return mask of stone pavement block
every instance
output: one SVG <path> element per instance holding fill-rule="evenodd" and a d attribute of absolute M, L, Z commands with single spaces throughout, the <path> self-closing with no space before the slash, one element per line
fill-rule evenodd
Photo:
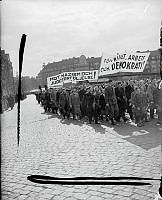
<path fill-rule="evenodd" d="M 111 188 L 113 189 L 104 188 L 100 188 L 102 189 L 98 190 L 99 192 L 111 194 L 112 193 L 114 193 L 115 189 Z"/>
<path fill-rule="evenodd" d="M 8 194 L 8 197 L 10 197 L 14 199 L 20 196 L 20 194 L 16 193 L 12 193 Z"/>
<path fill-rule="evenodd" d="M 46 199 L 50 199 L 53 198 L 54 195 L 52 194 L 39 194 L 38 196 L 38 200 L 39 198 L 44 199 L 42 198 Z"/>
<path fill-rule="evenodd" d="M 90 185 L 86 188 L 90 191 L 99 191 L 101 187 L 102 186 L 96 185 L 92 186 Z"/>
<path fill-rule="evenodd" d="M 44 188 L 36 186 L 37 187 L 33 187 L 32 186 L 31 191 L 38 192 L 45 190 L 44 189 Z"/>
<path fill-rule="evenodd" d="M 8 200 L 9 199 L 8 195 L 4 195 L 2 196 L 1 194 L 1 199 L 4 200 Z"/>
<path fill-rule="evenodd" d="M 111 200 L 123 200 L 124 197 L 125 199 L 125 197 L 118 195 L 114 195 Z"/>
<path fill-rule="evenodd" d="M 39 195 L 39 193 L 35 192 L 31 192 L 28 194 L 26 194 L 30 197 L 35 197 Z"/>
<path fill-rule="evenodd" d="M 95 196 L 91 196 L 87 199 L 90 200 L 104 200 L 104 198 L 103 197 Z"/>
<path fill-rule="evenodd" d="M 100 197 L 104 194 L 102 193 L 104 192 L 94 191 L 90 190 L 92 191 L 88 191 L 86 194 Z"/>
<path fill-rule="evenodd" d="M 80 200 L 84 200 L 89 198 L 90 196 L 91 195 L 80 193 L 73 193 L 72 197 L 73 197 Z"/>
<path fill-rule="evenodd" d="M 66 191 L 60 194 L 62 195 L 60 196 L 69 197 L 73 196 L 74 192 L 70 192 Z"/>
<path fill-rule="evenodd" d="M 54 196 L 49 200 L 65 200 L 69 198 L 67 198 L 59 195 L 58 196 Z M 70 200 L 77 200 L 75 198 L 71 198 L 70 196 Z"/>
<path fill-rule="evenodd" d="M 22 184 L 16 184 L 15 187 L 17 189 L 21 189 L 26 187 L 26 185 Z"/>
<path fill-rule="evenodd" d="M 39 191 L 39 195 L 43 194 L 41 195 L 47 194 L 58 195 L 64 192 L 61 190 L 55 190 L 49 189 L 45 189 L 40 192 Z"/>
<path fill-rule="evenodd" d="M 32 186 L 28 186 L 28 185 L 22 188 L 20 187 L 17 188 L 21 188 L 19 189 L 27 191 L 32 191 L 34 187 Z"/>
<path fill-rule="evenodd" d="M 17 197 L 17 200 L 23 200 L 29 197 L 27 196 L 29 195 L 19 195 L 21 196 Z"/>
<path fill-rule="evenodd" d="M 26 190 L 20 189 L 22 190 L 16 189 L 16 191 L 20 191 L 18 193 L 26 195 L 24 194 L 30 194 L 32 192 L 28 190 Z"/>
<path fill-rule="evenodd" d="M 153 197 L 154 193 L 153 193 L 150 191 L 148 191 L 140 189 L 136 189 L 135 188 L 134 193 L 139 194 L 144 196 Z"/>
<path fill-rule="evenodd" d="M 145 196 L 137 194 L 133 194 L 131 197 L 132 199 L 137 200 L 142 200 L 140 199 L 145 200 L 150 200 L 150 197 Z"/>
<path fill-rule="evenodd" d="M 63 191 L 68 192 L 70 193 L 71 191 L 71 193 L 77 191 L 75 188 L 67 188 Z M 80 191 L 80 190 L 79 189 L 79 191 Z"/>
<path fill-rule="evenodd" d="M 131 192 L 130 192 L 122 190 L 115 190 L 114 193 L 115 194 L 122 196 L 126 196 L 127 197 L 131 195 L 133 193 Z"/>
<path fill-rule="evenodd" d="M 131 200 L 130 197 L 127 197 L 119 196 L 115 199 L 119 199 L 120 200 L 120 199 L 123 200 Z M 113 197 L 112 200 L 114 200 Z"/>
<path fill-rule="evenodd" d="M 114 195 L 112 194 L 106 194 L 108 193 L 104 194 L 103 195 L 102 197 L 107 200 L 108 199 L 112 199 Z"/>

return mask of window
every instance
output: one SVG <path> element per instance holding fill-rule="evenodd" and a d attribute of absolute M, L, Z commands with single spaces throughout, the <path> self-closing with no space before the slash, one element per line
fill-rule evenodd
<path fill-rule="evenodd" d="M 149 65 L 147 63 L 145 67 L 147 70 L 149 67 Z"/>
<path fill-rule="evenodd" d="M 153 60 L 152 63 L 153 64 L 155 64 L 157 62 Z"/>
<path fill-rule="evenodd" d="M 156 65 L 153 65 L 151 66 L 152 72 L 157 72 L 157 66 Z"/>

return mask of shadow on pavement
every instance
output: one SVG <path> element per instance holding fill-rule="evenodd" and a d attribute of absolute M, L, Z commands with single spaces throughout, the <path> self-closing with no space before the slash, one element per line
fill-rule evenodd
<path fill-rule="evenodd" d="M 78 120 L 73 120 L 72 118 L 68 119 L 67 118 L 63 119 L 64 118 L 60 115 L 51 113 L 52 112 L 44 112 L 40 114 L 44 114 L 48 115 L 48 119 L 56 118 L 61 120 L 59 121 L 63 124 L 69 125 L 72 124 L 82 126 L 83 124 L 83 122 Z"/>
<path fill-rule="evenodd" d="M 130 123 L 123 124 L 123 123 L 117 124 L 119 125 L 112 126 L 110 122 L 106 122 L 104 121 L 100 123 L 102 124 L 94 124 L 92 121 L 92 124 L 86 124 L 91 127 L 95 130 L 96 133 L 105 134 L 106 130 L 106 128 L 103 128 L 102 125 L 104 125 L 108 127 L 109 128 L 113 128 L 113 129 L 121 138 L 146 150 L 148 150 L 156 147 L 160 145 L 161 145 L 162 139 L 162 126 L 157 126 L 155 121 L 154 120 L 148 123 L 145 123 L 145 126 L 142 127 L 138 127 Z M 59 119 L 62 124 L 70 125 L 71 124 L 79 126 L 83 126 L 84 123 L 85 125 L 85 120 L 80 120 L 82 121 L 76 120 L 71 119 L 73 118 L 67 119 L 63 119 L 62 116 L 48 112 L 44 112 L 40 114 L 44 114 L 48 115 L 48 119 L 56 118 Z"/>
<path fill-rule="evenodd" d="M 160 145 L 161 145 L 162 139 L 162 126 L 157 126 L 154 121 L 152 121 L 150 122 L 145 124 L 145 126 L 141 127 L 137 127 L 133 125 L 129 124 L 127 124 L 120 126 L 114 126 L 114 131 L 116 131 L 123 139 L 140 147 L 146 150 L 148 150 L 156 147 Z"/>
<path fill-rule="evenodd" d="M 103 124 L 91 124 L 90 126 L 94 129 L 96 133 L 105 134 L 106 130 L 106 128 L 103 128 L 101 125 Z"/>

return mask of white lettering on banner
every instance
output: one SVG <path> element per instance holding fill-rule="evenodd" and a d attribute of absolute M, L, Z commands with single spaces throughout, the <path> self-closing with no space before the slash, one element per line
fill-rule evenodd
<path fill-rule="evenodd" d="M 150 52 L 142 53 L 132 53 L 128 52 L 126 53 L 117 53 L 117 55 L 112 56 L 108 56 L 104 54 L 103 54 L 99 71 L 99 76 L 121 72 L 143 72 L 144 69 L 148 58 L 150 54 Z"/>
<path fill-rule="evenodd" d="M 97 81 L 98 79 L 98 70 L 94 70 L 90 71 L 84 71 L 68 72 L 64 72 L 58 75 L 50 77 L 47 78 L 47 82 L 48 88 L 53 87 L 57 86 L 55 85 L 61 86 L 59 85 L 63 85 L 63 83 L 71 83 L 69 82 L 73 83 L 78 81 L 91 80 Z"/>

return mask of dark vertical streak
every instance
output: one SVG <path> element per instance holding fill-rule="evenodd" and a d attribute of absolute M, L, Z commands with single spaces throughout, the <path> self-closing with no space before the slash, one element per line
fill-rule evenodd
<path fill-rule="evenodd" d="M 27 35 L 23 34 L 21 39 L 19 51 L 19 75 L 18 90 L 18 113 L 17 118 L 18 116 L 17 121 L 17 137 L 18 145 L 19 147 L 20 133 L 20 108 L 21 92 L 21 75 L 22 69 L 23 57 L 25 45 L 26 40 L 26 36 Z"/>
<path fill-rule="evenodd" d="M 162 177 L 161 175 L 160 184 L 159 190 L 159 194 L 162 198 Z"/>

